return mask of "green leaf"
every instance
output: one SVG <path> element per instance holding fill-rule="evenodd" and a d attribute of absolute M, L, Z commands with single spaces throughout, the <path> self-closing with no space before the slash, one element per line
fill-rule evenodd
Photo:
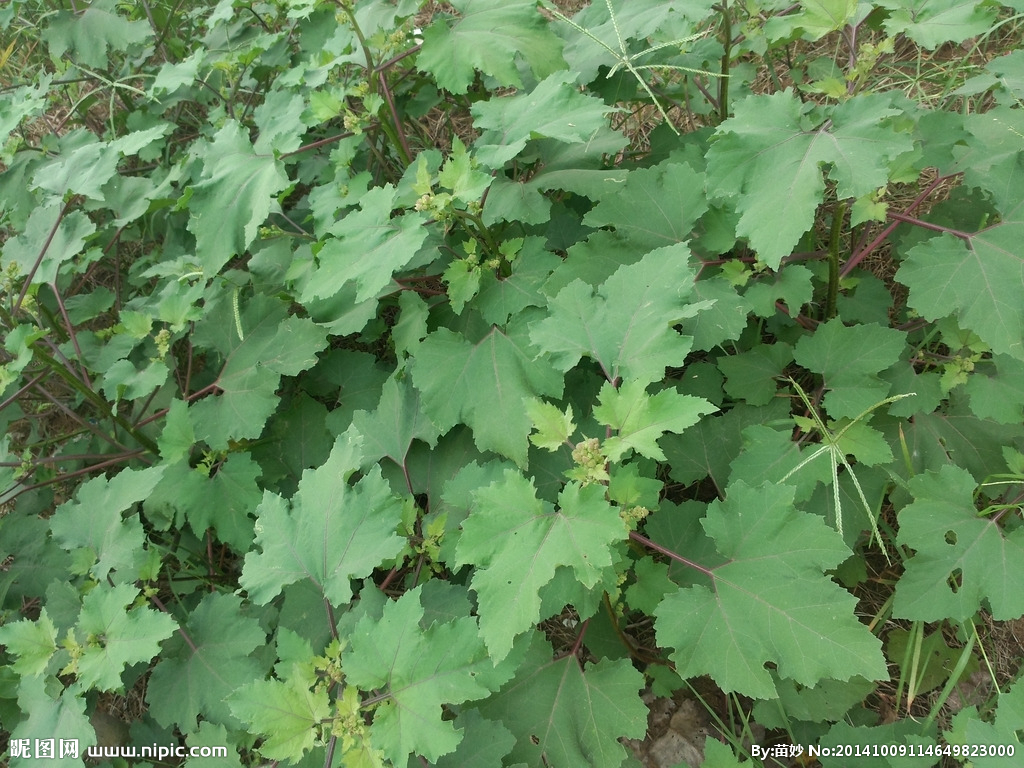
<path fill-rule="evenodd" d="M 240 598 L 233 595 L 210 593 L 191 611 L 183 629 L 185 634 L 176 636 L 165 645 L 161 660 L 154 668 L 147 687 L 147 699 L 149 710 L 157 722 L 164 726 L 194 724 L 200 715 L 205 721 L 236 728 L 240 725 L 231 715 L 225 699 L 236 690 L 265 674 L 266 668 L 249 655 L 266 643 L 266 635 L 256 619 L 243 614 Z"/>
<path fill-rule="evenodd" d="M 760 344 L 745 352 L 720 358 L 717 364 L 726 377 L 725 390 L 732 398 L 744 401 L 751 405 L 767 405 L 778 394 L 778 381 L 787 366 L 793 359 L 793 349 L 783 341 L 770 344 Z"/>
<path fill-rule="evenodd" d="M 738 480 L 730 484 L 725 502 L 712 502 L 703 524 L 727 562 L 708 571 L 700 583 L 667 596 L 655 613 L 658 642 L 676 649 L 671 655 L 682 678 L 709 673 L 722 688 L 756 698 L 776 698 L 777 691 L 765 664 L 774 663 L 780 676 L 810 687 L 827 678 L 845 680 L 858 675 L 871 679 L 888 679 L 879 641 L 855 616 L 856 599 L 832 581 L 826 573 L 850 555 L 840 536 L 818 516 L 801 512 L 793 507 L 794 487 L 768 484 L 753 488 Z M 772 574 L 773 588 L 769 591 L 762 588 L 767 573 Z"/>
<path fill-rule="evenodd" d="M 589 589 L 597 585 L 603 576 L 602 569 L 612 564 L 611 547 L 626 537 L 626 528 L 618 512 L 604 498 L 604 487 L 597 484 L 583 487 L 571 482 L 560 494 L 558 508 L 537 498 L 534 483 L 517 473 L 507 469 L 502 480 L 474 493 L 474 509 L 466 521 L 456 551 L 457 564 L 474 564 L 477 568 L 471 582 L 480 602 L 480 632 L 492 656 L 497 659 L 503 659 L 512 647 L 513 639 L 541 619 L 539 590 L 553 579 L 558 566 L 571 566 L 580 584 Z"/>
<path fill-rule="evenodd" d="M 793 14 L 773 16 L 765 23 L 765 34 L 776 41 L 786 37 L 794 30 L 802 30 L 804 39 L 814 41 L 845 26 L 856 12 L 858 3 L 854 0 L 806 0 L 801 5 L 801 10 Z"/>
<path fill-rule="evenodd" d="M 483 271 L 479 264 L 474 263 L 468 259 L 458 259 L 451 262 L 443 274 L 443 279 L 447 286 L 447 293 L 453 311 L 457 314 L 461 314 L 466 305 L 479 291 Z"/>
<path fill-rule="evenodd" d="M 536 431 L 530 435 L 530 441 L 539 447 L 551 451 L 557 450 L 564 446 L 569 438 L 576 430 L 571 406 L 567 406 L 564 412 L 554 405 L 534 398 L 525 401 L 526 410 Z"/>
<path fill-rule="evenodd" d="M 732 199 L 741 215 L 736 234 L 747 237 L 761 259 L 777 270 L 783 257 L 789 255 L 805 232 L 811 228 L 818 205 L 822 202 L 825 185 L 820 166 L 829 165 L 828 177 L 835 182 L 838 198 L 859 198 L 888 184 L 890 162 L 913 147 L 910 136 L 894 129 L 891 118 L 900 114 L 885 95 L 862 96 L 845 102 L 830 110 L 828 121 L 824 114 L 811 116 L 796 96 L 789 90 L 768 96 L 750 96 L 735 105 L 735 115 L 720 126 L 708 153 L 708 190 L 714 199 Z"/>
<path fill-rule="evenodd" d="M 667 436 L 661 443 L 668 459 L 671 478 L 687 486 L 706 477 L 710 478 L 718 494 L 724 495 L 730 465 L 740 453 L 743 443 L 743 432 L 748 427 L 788 417 L 788 404 L 782 398 L 773 400 L 767 407 L 754 407 L 742 404 L 735 406 L 719 416 L 703 420 L 680 436 Z"/>
<path fill-rule="evenodd" d="M 236 690 L 229 702 L 233 714 L 248 725 L 251 731 L 266 736 L 258 750 L 266 759 L 296 762 L 316 744 L 321 723 L 330 720 L 332 710 L 326 687 L 320 686 L 313 690 L 301 680 L 295 678 L 284 681 L 274 679 L 256 681 Z"/>
<path fill-rule="evenodd" d="M 26 276 L 36 267 L 32 283 L 41 284 L 54 282 L 59 268 L 66 261 L 71 259 L 82 250 L 87 238 L 97 229 L 92 221 L 81 211 L 74 211 L 60 218 L 63 207 L 57 199 L 45 205 L 34 207 L 23 232 L 3 243 L 2 255 L 5 263 L 14 262 L 17 266 L 17 274 Z"/>
<path fill-rule="evenodd" d="M 620 766 L 628 755 L 619 737 L 643 738 L 646 728 L 648 710 L 637 694 L 645 684 L 643 677 L 627 659 L 603 660 L 584 669 L 574 654 L 564 654 L 552 660 L 551 648 L 543 641 L 535 640 L 519 673 L 497 696 L 492 696 L 479 707 L 483 716 L 502 722 L 516 737 L 516 743 L 506 763 L 533 766 Z"/>
<path fill-rule="evenodd" d="M 1002 424 L 1021 424 L 1024 420 L 1024 362 L 1004 355 L 997 355 L 993 357 L 991 366 L 978 367 L 968 379 L 966 388 L 970 398 L 971 409 L 979 418 L 990 419 Z"/>
<path fill-rule="evenodd" d="M 558 397 L 561 393 L 562 379 L 543 362 L 536 362 L 537 352 L 526 337 L 521 323 L 513 323 L 504 332 L 495 327 L 475 344 L 459 334 L 443 328 L 429 334 L 420 345 L 412 371 L 413 382 L 423 395 L 423 409 L 443 434 L 462 421 L 472 429 L 476 445 L 481 450 L 492 450 L 511 459 L 521 466 L 525 466 L 531 422 L 524 405 L 524 399 L 543 395 Z"/>
<path fill-rule="evenodd" d="M 599 423 L 618 431 L 602 443 L 602 448 L 608 459 L 614 463 L 619 462 L 628 451 L 633 450 L 642 455 L 664 462 L 666 457 L 656 441 L 667 432 L 681 433 L 698 422 L 702 416 L 717 410 L 713 405 L 704 399 L 682 394 L 672 389 L 665 389 L 652 396 L 647 394 L 645 385 L 635 381 L 627 381 L 617 389 L 608 383 L 603 384 L 598 404 L 592 412 Z"/>
<path fill-rule="evenodd" d="M 261 226 L 275 206 L 275 196 L 288 186 L 289 181 L 281 161 L 270 155 L 257 154 L 250 142 L 248 129 L 230 119 L 215 135 L 212 142 L 204 141 L 195 152 L 204 163 L 200 181 L 192 186 L 188 204 L 189 215 L 188 229 L 196 236 L 196 254 L 205 276 L 213 276 L 234 256 L 243 252 L 253 243 Z"/>
<path fill-rule="evenodd" d="M 60 59 L 67 53 L 72 53 L 75 59 L 88 66 L 103 70 L 108 67 L 108 51 L 121 52 L 152 37 L 154 33 L 148 22 L 142 20 L 130 21 L 117 13 L 118 6 L 115 0 L 95 0 L 80 14 L 69 11 L 59 11 L 49 22 L 43 36 L 49 47 L 50 55 L 55 61 Z"/>
<path fill-rule="evenodd" d="M 530 67 L 536 77 L 542 78 L 562 67 L 561 40 L 551 32 L 534 3 L 527 0 L 457 0 L 451 4 L 459 12 L 459 18 L 450 24 L 435 22 L 424 30 L 422 49 L 418 57 L 418 67 L 434 75 L 438 85 L 455 94 L 466 93 L 478 70 L 495 78 L 501 85 L 523 87 L 515 60 L 521 57 Z"/>
<path fill-rule="evenodd" d="M 216 307 L 209 308 L 203 321 L 198 327 L 193 341 L 216 347 L 226 358 L 215 384 L 221 395 L 207 397 L 190 406 L 190 419 L 197 437 L 209 443 L 212 448 L 226 449 L 228 441 L 258 437 L 278 402 L 277 391 L 281 375 L 295 375 L 311 367 L 317 360 L 316 354 L 327 345 L 326 332 L 308 319 L 287 315 L 284 303 L 266 296 L 257 296 L 246 303 L 241 313 L 244 341 L 239 340 L 231 313 L 230 302 L 225 296 Z"/>
<path fill-rule="evenodd" d="M 56 650 L 57 630 L 43 607 L 37 621 L 25 619 L 0 626 L 0 644 L 6 646 L 8 652 L 13 654 L 17 657 L 12 666 L 13 670 L 23 677 L 38 676 L 42 674 Z"/>
<path fill-rule="evenodd" d="M 520 153 L 530 140 L 547 138 L 566 143 L 584 144 L 593 138 L 597 132 L 608 129 L 607 114 L 621 110 L 608 107 L 600 98 L 581 93 L 574 84 L 575 74 L 564 70 L 549 76 L 528 93 L 478 102 L 471 107 L 476 128 L 483 133 L 474 145 L 474 150 L 480 161 L 493 168 L 499 168 Z"/>
<path fill-rule="evenodd" d="M 299 299 L 304 302 L 312 299 L 332 297 L 350 282 L 356 285 L 355 302 L 359 303 L 374 298 L 391 283 L 393 274 L 410 263 L 427 237 L 426 215 L 410 211 L 399 216 L 391 216 L 396 190 L 390 184 L 370 190 L 362 196 L 360 210 L 348 214 L 330 230 L 333 237 L 325 241 L 317 256 L 317 267 Z"/>
<path fill-rule="evenodd" d="M 365 616 L 357 623 L 351 638 L 351 648 L 343 659 L 347 681 L 365 690 L 379 691 L 384 700 L 374 710 L 371 738 L 375 747 L 381 749 L 394 765 L 406 764 L 409 753 L 420 754 L 431 762 L 455 749 L 462 738 L 450 721 L 442 719 L 444 706 L 485 698 L 511 677 L 519 660 L 515 658 L 496 664 L 478 635 L 476 621 L 467 616 L 444 622 L 434 622 L 424 630 L 420 624 L 425 612 L 420 602 L 422 586 L 405 593 L 398 601 L 386 603 L 381 619 Z"/>
<path fill-rule="evenodd" d="M 364 461 L 374 461 L 385 456 L 403 467 L 413 440 L 418 439 L 432 446 L 436 445 L 439 434 L 438 429 L 423 412 L 420 403 L 421 395 L 413 386 L 408 377 L 397 378 L 393 376 L 385 382 L 379 402 L 375 411 L 357 411 L 353 416 L 352 423 L 363 437 L 364 449 Z"/>
<path fill-rule="evenodd" d="M 516 741 L 511 732 L 500 723 L 482 718 L 477 709 L 464 709 L 455 720 L 456 728 L 462 732 L 462 739 L 455 751 L 444 756 L 435 763 L 436 768 L 462 768 L 473 765 L 501 765 L 503 758 L 510 752 Z"/>
<path fill-rule="evenodd" d="M 531 338 L 536 346 L 550 355 L 553 364 L 562 371 L 569 371 L 584 355 L 598 362 L 606 380 L 633 379 L 645 384 L 661 379 L 667 366 L 681 365 L 690 348 L 691 339 L 676 332 L 671 326 L 700 308 L 686 305 L 684 299 L 692 288 L 693 275 L 688 265 L 689 250 L 682 244 L 653 250 L 637 263 L 619 268 L 596 292 L 581 280 L 573 281 L 550 300 L 551 315 L 531 327 Z"/>
<path fill-rule="evenodd" d="M 61 505 L 51 519 L 50 524 L 53 537 L 64 549 L 71 551 L 80 550 L 74 572 L 90 574 L 97 581 L 104 581 L 114 572 L 113 580 L 118 583 L 135 582 L 139 577 L 138 571 L 146 556 L 144 544 L 145 534 L 139 517 L 135 515 L 124 518 L 121 514 L 145 499 L 158 483 L 166 468 L 162 465 L 140 470 L 125 468 L 110 480 L 102 476 L 94 478 L 80 487 L 74 500 Z"/>
<path fill-rule="evenodd" d="M 246 555 L 239 583 L 256 604 L 266 604 L 286 586 L 302 579 L 309 579 L 321 594 L 335 606 L 347 604 L 352 596 L 351 579 L 366 577 L 384 561 L 397 555 L 405 542 L 394 533 L 402 517 L 402 502 L 392 495 L 378 468 L 374 468 L 353 485 L 347 481 L 361 465 L 360 435 L 351 431 L 338 438 L 329 459 L 317 469 L 304 472 L 297 492 L 290 502 L 267 490 L 257 511 L 256 540 L 262 552 L 251 551 Z"/>
<path fill-rule="evenodd" d="M 898 361 L 906 343 L 905 333 L 873 324 L 846 326 L 839 317 L 818 326 L 814 335 L 802 338 L 795 346 L 794 355 L 796 362 L 811 371 L 822 374 L 827 391 L 823 405 L 831 418 L 856 418 L 889 395 L 890 384 L 877 375 Z"/>
<path fill-rule="evenodd" d="M 154 141 L 172 131 L 174 126 L 170 123 L 162 122 L 145 130 L 134 132 L 114 141 L 87 143 L 59 156 L 39 170 L 33 177 L 33 184 L 58 196 L 73 192 L 101 201 L 107 199 L 103 187 L 112 179 L 122 180 L 117 172 L 117 167 L 123 156 L 134 155 Z"/>
<path fill-rule="evenodd" d="M 75 664 L 79 683 L 87 688 L 102 690 L 119 690 L 123 688 L 121 675 L 127 665 L 148 661 L 160 652 L 160 643 L 170 637 L 178 628 L 177 623 L 168 615 L 142 607 L 130 607 L 139 595 L 139 590 L 133 585 L 124 583 L 109 588 L 102 583 L 84 596 L 75 632 L 76 641 L 82 646 L 81 655 Z"/>
<path fill-rule="evenodd" d="M 1024 721 L 1024 684 L 1019 679 L 1006 691 L 999 694 L 994 723 L 986 722 L 979 717 L 976 706 L 967 707 L 954 716 L 951 729 L 942 733 L 947 744 L 988 745 L 1007 748 L 1003 755 L 995 754 L 972 756 L 971 764 L 980 768 L 1012 768 L 1019 757 L 1020 750 L 1024 748 L 1024 739 L 1021 734 L 1020 724 Z M 1009 755 L 1010 748 L 1014 749 L 1015 755 Z"/>
<path fill-rule="evenodd" d="M 946 618 L 960 622 L 968 621 L 986 602 L 995 620 L 1017 619 L 1024 614 L 1024 600 L 1019 563 L 1024 562 L 1024 529 L 1006 531 L 1000 526 L 998 516 L 979 517 L 974 502 L 976 482 L 966 470 L 956 466 L 946 466 L 939 470 L 910 478 L 910 490 L 916 500 L 899 512 L 900 527 L 897 541 L 915 551 L 896 587 L 894 614 L 902 618 L 935 622 Z"/>
<path fill-rule="evenodd" d="M 945 42 L 960 43 L 988 31 L 997 17 L 997 9 L 993 6 L 974 0 L 880 0 L 877 5 L 891 10 L 883 25 L 890 35 L 902 34 L 928 50 L 934 50 Z"/>
<path fill-rule="evenodd" d="M 50 734 L 59 739 L 77 739 L 80 756 L 84 755 L 87 748 L 96 744 L 96 734 L 94 728 L 85 712 L 86 702 L 85 697 L 73 695 L 72 691 L 54 692 L 52 683 L 57 681 L 40 676 L 23 678 L 18 686 L 17 705 L 24 718 L 11 730 L 10 739 L 28 739 L 33 756 L 37 755 L 37 739 L 49 738 Z M 11 758 L 10 764 L 15 768 L 27 768 L 38 763 L 40 757 Z M 59 748 L 54 750 L 55 758 L 45 757 L 48 763 L 60 765 L 69 763 L 79 766 L 84 762 L 80 759 L 66 759 L 59 763 Z"/>
<path fill-rule="evenodd" d="M 256 154 L 265 155 L 273 153 L 286 154 L 299 148 L 303 134 L 306 128 L 301 119 L 304 106 L 303 97 L 297 93 L 290 93 L 286 91 L 273 90 L 267 93 L 262 104 L 254 110 L 254 119 L 259 129 L 259 136 L 253 147 Z"/>
<path fill-rule="evenodd" d="M 694 225 L 708 208 L 704 187 L 704 176 L 683 163 L 663 163 L 652 168 L 632 170 L 628 174 L 624 183 L 612 193 L 601 197 L 600 201 L 584 218 L 584 223 L 593 227 L 610 226 L 636 246 L 645 250 L 686 242 L 690 239 Z M 679 250 L 677 257 L 685 263 L 687 259 L 686 251 Z"/>
<path fill-rule="evenodd" d="M 251 545 L 254 537 L 253 514 L 262 498 L 262 492 L 257 482 L 262 473 L 260 467 L 249 453 L 233 453 L 218 464 L 215 472 L 208 473 L 201 467 L 193 468 L 183 461 L 168 466 L 161 480 L 145 501 L 144 509 L 150 521 L 158 528 L 163 521 L 164 527 L 189 525 L 197 536 L 204 536 L 211 531 L 218 541 L 228 545 L 238 552 L 245 552 Z"/>
<path fill-rule="evenodd" d="M 961 327 L 973 331 L 997 353 L 1010 355 L 1024 361 L 1024 289 L 1020 277 L 1024 257 L 1018 252 L 1024 233 L 1024 206 L 1013 212 L 1013 218 L 985 229 L 965 241 L 945 233 L 917 245 L 909 250 L 895 278 L 910 288 L 908 304 L 930 321 L 952 315 Z"/>

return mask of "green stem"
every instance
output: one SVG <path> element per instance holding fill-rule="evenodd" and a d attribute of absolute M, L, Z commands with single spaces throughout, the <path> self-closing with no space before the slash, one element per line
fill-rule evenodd
<path fill-rule="evenodd" d="M 89 388 L 77 377 L 57 360 L 41 349 L 38 344 L 33 344 L 33 351 L 47 366 L 51 370 L 59 376 L 78 393 L 101 411 L 103 415 L 119 426 L 129 435 L 153 454 L 159 455 L 159 449 L 156 443 L 149 438 L 141 434 L 127 421 L 113 410 L 108 402 Z"/>
<path fill-rule="evenodd" d="M 720 7 L 723 26 L 722 40 L 724 51 L 721 61 L 719 84 L 719 119 L 722 123 L 729 118 L 729 72 L 731 57 L 732 36 L 731 31 L 731 19 L 729 13 L 728 0 L 723 0 Z"/>
<path fill-rule="evenodd" d="M 826 299 L 825 320 L 831 319 L 836 316 L 839 279 L 840 275 L 839 252 L 840 238 L 845 217 L 847 204 L 843 202 L 838 205 L 833 219 L 828 250 L 828 259 L 829 271 L 828 290 Z"/>

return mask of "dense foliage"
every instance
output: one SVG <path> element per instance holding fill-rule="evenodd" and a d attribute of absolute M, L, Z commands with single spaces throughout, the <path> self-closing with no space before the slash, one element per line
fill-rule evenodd
<path fill-rule="evenodd" d="M 620 738 L 644 739 L 648 709 L 641 696 L 717 685 L 734 716 L 769 727 L 769 740 L 807 744 L 915 745 L 917 757 L 821 758 L 822 766 L 936 766 L 947 743 L 1023 746 L 1024 685 L 990 663 L 992 627 L 1024 615 L 1024 53 L 998 41 L 1019 36 L 1021 0 L 748 1 L 601 0 L 581 9 L 517 0 L 279 0 L 206 3 L 13 0 L 0 9 L 2 273 L 0 601 L 0 721 L 9 739 L 60 737 L 95 745 L 98 720 L 120 701 L 132 744 L 230 745 L 226 766 L 271 761 L 309 766 L 638 766 Z M 759 765 L 741 728 L 719 723 L 733 750 L 709 748 L 707 766 Z M 980 664 L 990 678 L 987 698 L 950 707 L 955 686 Z M 980 755 L 979 768 L 1020 762 Z"/>

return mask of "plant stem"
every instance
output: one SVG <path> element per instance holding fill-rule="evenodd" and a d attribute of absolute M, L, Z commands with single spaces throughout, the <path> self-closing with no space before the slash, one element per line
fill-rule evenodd
<path fill-rule="evenodd" d="M 731 29 L 731 20 L 728 5 L 728 0 L 722 0 L 719 8 L 723 24 L 722 41 L 724 52 L 721 59 L 719 85 L 718 104 L 719 122 L 723 122 L 729 118 L 729 72 L 731 57 L 732 36 Z"/>
<path fill-rule="evenodd" d="M 836 313 L 840 272 L 839 249 L 841 234 L 846 212 L 847 205 L 844 201 L 839 203 L 835 212 L 832 224 L 828 252 L 828 259 L 829 275 L 824 320 L 829 320 L 835 317 Z"/>

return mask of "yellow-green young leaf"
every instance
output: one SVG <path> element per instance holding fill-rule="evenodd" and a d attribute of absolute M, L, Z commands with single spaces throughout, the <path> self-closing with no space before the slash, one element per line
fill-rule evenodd
<path fill-rule="evenodd" d="M 475 620 L 467 616 L 444 622 L 433 621 L 425 630 L 420 625 L 425 613 L 420 601 L 422 587 L 416 587 L 396 601 L 387 603 L 379 620 L 365 616 L 357 623 L 351 637 L 351 649 L 342 657 L 347 681 L 363 690 L 379 692 L 385 698 L 374 710 L 371 738 L 374 747 L 383 751 L 394 765 L 405 765 L 411 753 L 419 754 L 432 762 L 442 755 L 453 752 L 462 736 L 444 716 L 443 707 L 484 698 L 497 689 L 512 675 L 520 659 L 515 655 L 496 665 L 480 638 Z"/>
<path fill-rule="evenodd" d="M 605 500 L 605 486 L 597 484 L 581 487 L 575 483 L 568 484 L 559 496 L 557 508 L 537 498 L 533 482 L 509 469 L 501 480 L 473 494 L 475 506 L 466 521 L 456 551 L 457 565 L 472 564 L 477 567 L 471 584 L 479 599 L 480 632 L 492 656 L 497 659 L 503 659 L 512 648 L 513 639 L 541 619 L 539 590 L 552 580 L 558 566 L 572 567 L 578 582 L 587 588 L 593 588 L 602 578 L 602 569 L 612 564 L 611 547 L 626 538 L 628 532 L 617 510 Z"/>
<path fill-rule="evenodd" d="M 793 505 L 794 490 L 791 486 L 768 484 L 753 488 L 738 480 L 728 486 L 726 500 L 711 503 L 702 525 L 727 561 L 709 570 L 695 585 L 668 595 L 655 612 L 658 644 L 676 649 L 671 655 L 682 678 L 709 673 L 722 688 L 756 698 L 774 698 L 778 695 L 766 663 L 773 663 L 780 676 L 810 687 L 827 678 L 846 680 L 857 675 L 874 680 L 888 678 L 880 641 L 855 617 L 856 598 L 834 582 L 826 573 L 850 555 L 839 534 L 828 527 L 819 515 L 798 511 Z M 771 590 L 763 589 L 769 573 L 775 581 Z"/>
<path fill-rule="evenodd" d="M 265 737 L 258 750 L 266 759 L 296 762 L 318 742 L 322 722 L 330 718 L 332 710 L 326 686 L 319 686 L 312 691 L 302 681 L 269 679 L 256 681 L 239 689 L 231 696 L 229 703 L 232 713 L 249 727 L 250 732 Z"/>
<path fill-rule="evenodd" d="M 57 648 L 56 643 L 57 631 L 44 606 L 41 610 L 37 622 L 24 619 L 0 626 L 0 645 L 5 645 L 9 653 L 14 654 L 16 658 L 12 665 L 13 670 L 23 677 L 41 675 Z"/>
<path fill-rule="evenodd" d="M 541 78 L 564 66 L 561 56 L 562 41 L 548 28 L 535 3 L 528 0 L 455 0 L 452 4 L 460 16 L 450 21 L 440 14 L 435 15 L 432 24 L 423 31 L 423 45 L 417 61 L 420 68 L 433 74 L 438 85 L 455 94 L 465 93 L 476 76 L 476 70 L 492 76 L 502 85 L 522 87 L 517 65 L 517 58 L 524 59 L 537 77 Z"/>
<path fill-rule="evenodd" d="M 443 274 L 443 278 L 448 287 L 447 292 L 453 311 L 457 314 L 461 314 L 465 306 L 479 291 L 482 274 L 482 270 L 479 264 L 474 263 L 468 259 L 458 259 L 451 262 Z"/>
<path fill-rule="evenodd" d="M 667 432 L 680 433 L 697 422 L 704 415 L 719 409 L 702 398 L 681 394 L 672 389 L 666 389 L 653 396 L 647 395 L 645 384 L 637 381 L 627 381 L 617 389 L 608 383 L 603 386 L 599 396 L 600 404 L 593 409 L 594 416 L 599 423 L 618 431 L 604 442 L 603 447 L 608 459 L 617 463 L 628 451 L 633 450 L 645 456 L 662 461 L 666 458 L 656 441 Z"/>
<path fill-rule="evenodd" d="M 569 437 L 574 433 L 576 426 L 573 421 L 573 416 L 571 404 L 563 412 L 554 405 L 534 398 L 525 401 L 526 410 L 533 424 L 535 432 L 530 435 L 530 441 L 536 446 L 551 451 L 557 450 L 565 445 Z"/>
<path fill-rule="evenodd" d="M 948 618 L 954 621 L 966 621 L 986 603 L 996 620 L 1016 619 L 1024 615 L 1024 577 L 1020 564 L 1024 562 L 1024 529 L 1005 531 L 996 517 L 979 517 L 974 502 L 975 480 L 967 471 L 957 466 L 944 466 L 937 472 L 930 471 L 910 479 L 910 491 L 916 500 L 900 511 L 898 542 L 915 551 L 896 587 L 894 615 L 914 620 L 937 621 Z"/>

